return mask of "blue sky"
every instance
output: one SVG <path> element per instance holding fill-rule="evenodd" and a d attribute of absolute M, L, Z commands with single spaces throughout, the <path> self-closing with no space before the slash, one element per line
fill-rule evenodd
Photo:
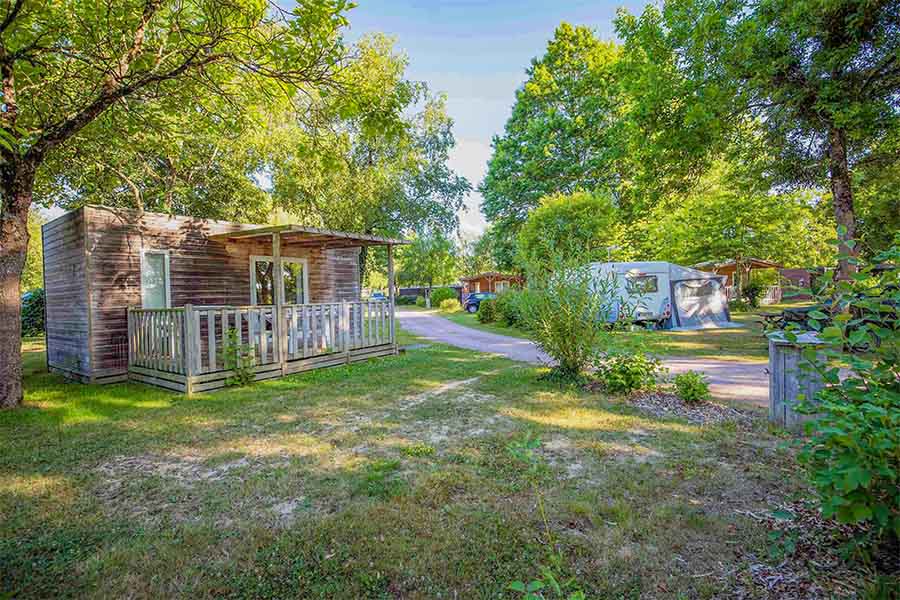
<path fill-rule="evenodd" d="M 515 91 L 524 81 L 526 69 L 532 58 L 542 54 L 556 26 L 562 21 L 590 26 L 604 39 L 614 39 L 612 21 L 619 6 L 636 14 L 647 2 L 614 2 L 594 0 L 492 0 L 357 0 L 358 6 L 349 13 L 351 28 L 348 38 L 355 39 L 368 32 L 379 31 L 395 36 L 398 47 L 409 56 L 408 78 L 427 82 L 431 90 L 445 92 L 448 97 L 448 111 L 455 122 L 454 131 L 458 143 L 451 160 L 453 167 L 477 185 L 483 177 L 493 135 L 502 132 L 513 103 Z M 476 235 L 486 227 L 479 211 L 480 195 L 473 192 L 466 202 L 467 210 L 461 215 L 462 231 L 467 238 Z"/>

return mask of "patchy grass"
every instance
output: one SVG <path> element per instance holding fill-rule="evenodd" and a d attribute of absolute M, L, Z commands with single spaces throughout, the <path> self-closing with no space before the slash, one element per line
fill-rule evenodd
<path fill-rule="evenodd" d="M 704 358 L 764 362 L 768 360 L 767 342 L 763 336 L 760 313 L 780 311 L 791 305 L 781 304 L 762 307 L 752 312 L 732 313 L 732 321 L 742 324 L 740 328 L 711 329 L 691 331 L 640 331 L 617 333 L 614 338 L 615 349 L 642 347 L 661 356 L 694 356 Z M 497 323 L 484 324 L 479 322 L 476 315 L 462 312 L 448 313 L 436 312 L 441 316 L 458 324 L 498 334 L 529 340 L 529 332 Z"/>
<path fill-rule="evenodd" d="M 803 492 L 794 458 L 760 419 L 749 427 L 728 424 L 704 426 L 642 414 L 618 400 L 572 388 L 560 389 L 538 379 L 539 369 L 436 344 L 399 355 L 190 398 L 134 384 L 95 386 L 71 384 L 44 372 L 40 342 L 25 344 L 26 407 L 0 416 L 0 596 L 28 597 L 504 598 L 510 581 L 538 577 L 550 554 L 532 485 L 537 476 L 555 546 L 563 557 L 563 572 L 591 597 L 731 598 L 727 590 L 754 589 L 751 566 L 767 562 L 767 530 L 746 514 L 758 514 Z M 539 470 L 527 476 L 507 447 L 527 434 L 541 437 Z"/>

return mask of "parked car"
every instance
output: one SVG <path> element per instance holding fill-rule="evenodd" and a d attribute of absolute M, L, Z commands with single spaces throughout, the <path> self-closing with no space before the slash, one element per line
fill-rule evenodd
<path fill-rule="evenodd" d="M 387 297 L 383 292 L 379 291 L 375 291 L 369 296 L 369 300 L 376 301 L 386 301 Z"/>
<path fill-rule="evenodd" d="M 475 292 L 470 294 L 464 299 L 463 309 L 470 313 L 476 313 L 480 307 L 480 303 L 484 300 L 493 299 L 497 296 L 495 293 L 485 292 Z"/>

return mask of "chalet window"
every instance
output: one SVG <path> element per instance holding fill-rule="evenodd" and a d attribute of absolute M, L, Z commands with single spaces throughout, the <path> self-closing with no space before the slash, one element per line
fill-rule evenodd
<path fill-rule="evenodd" d="M 169 270 L 169 256 L 168 251 L 160 250 L 144 250 L 141 255 L 141 288 L 142 308 L 147 309 L 167 308 L 171 307 L 170 275 Z"/>
<path fill-rule="evenodd" d="M 475 281 L 473 284 L 473 289 L 475 293 L 477 293 L 481 291 L 480 286 L 480 281 Z"/>
<path fill-rule="evenodd" d="M 300 304 L 308 302 L 308 277 L 307 260 L 302 258 L 282 257 L 284 301 L 288 304 Z M 272 305 L 275 301 L 274 274 L 274 263 L 272 257 L 264 256 L 252 256 L 251 261 L 251 303 L 255 305 Z"/>
<path fill-rule="evenodd" d="M 507 281 L 497 281 L 495 285 L 495 291 L 499 293 L 509 288 L 509 282 Z"/>

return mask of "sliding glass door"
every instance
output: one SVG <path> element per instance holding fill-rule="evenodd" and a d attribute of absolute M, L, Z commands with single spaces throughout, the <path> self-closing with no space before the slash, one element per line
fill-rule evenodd
<path fill-rule="evenodd" d="M 281 257 L 283 276 L 281 284 L 283 287 L 285 304 L 303 304 L 309 302 L 308 289 L 308 273 L 307 260 L 303 258 Z M 251 303 L 255 305 L 271 305 L 275 303 L 275 271 L 273 257 L 263 256 L 252 256 L 251 261 Z"/>

